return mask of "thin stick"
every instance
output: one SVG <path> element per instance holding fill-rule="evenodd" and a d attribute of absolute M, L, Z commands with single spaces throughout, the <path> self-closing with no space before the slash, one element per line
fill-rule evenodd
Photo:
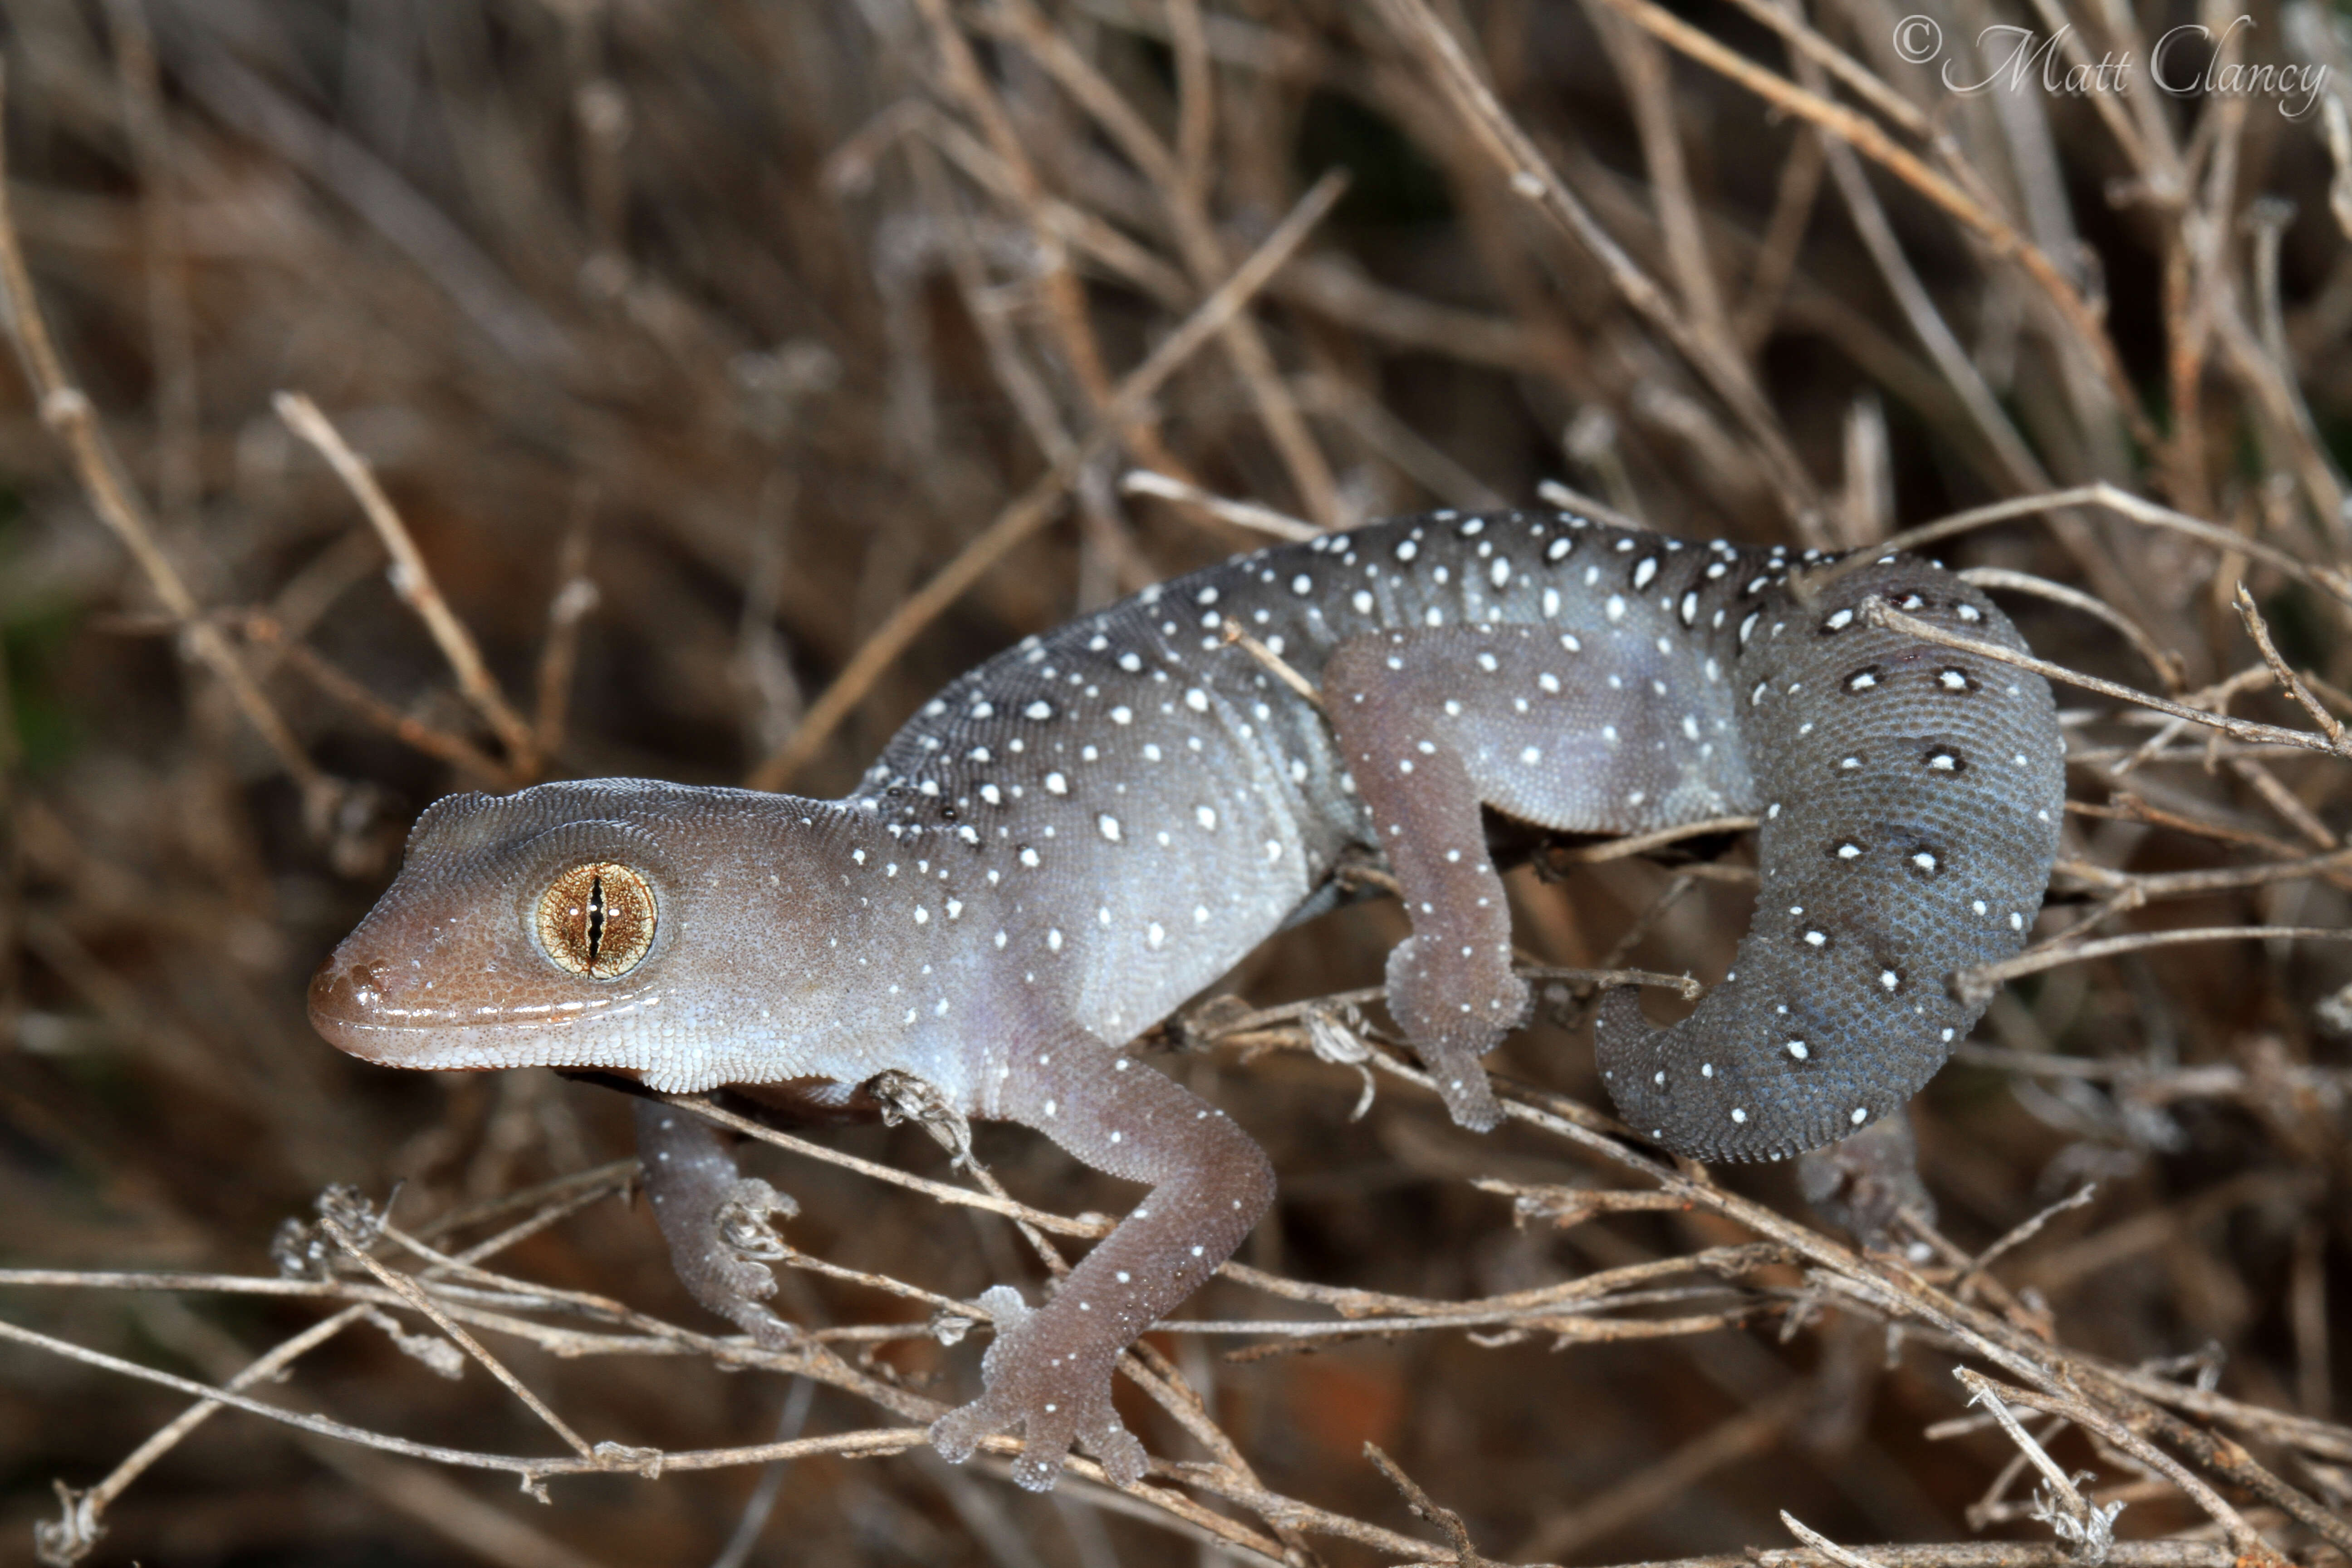
<path fill-rule="evenodd" d="M 1251 257 L 1124 380 L 1074 454 L 1053 466 L 1009 505 L 942 570 L 898 605 L 812 705 L 790 740 L 754 768 L 747 782 L 751 789 L 781 790 L 804 766 L 921 631 L 1010 551 L 1051 519 L 1081 468 L 1111 445 L 1124 427 L 1135 422 L 1165 382 L 1209 341 L 1225 320 L 1244 308 L 1336 203 L 1346 185 L 1345 175 L 1336 171 L 1318 182 Z"/>
<path fill-rule="evenodd" d="M 721 1109 L 699 1096 L 663 1096 L 663 1100 L 733 1131 L 803 1155 L 856 1172 L 875 1180 L 907 1188 L 942 1202 L 994 1213 L 1052 1233 L 1092 1238 L 1108 1234 L 1108 1224 L 1070 1219 L 1009 1200 L 934 1181 L 803 1140 Z"/>
<path fill-rule="evenodd" d="M 1200 509 L 1227 522 L 1290 542 L 1302 542 L 1319 537 L 1325 531 L 1315 525 L 1259 504 L 1223 498 L 1185 480 L 1148 469 L 1129 469 L 1118 480 L 1119 492 L 1126 495 L 1148 495 Z"/>
<path fill-rule="evenodd" d="M 1999 567 L 1970 567 L 1957 574 L 1964 581 L 1981 587 L 2028 594 L 2072 608 L 2103 622 L 2126 639 L 2168 689 L 2178 694 L 2185 678 L 2181 658 L 2160 646 L 2138 624 L 2098 597 L 2033 574 Z"/>
<path fill-rule="evenodd" d="M 392 581 L 398 595 L 422 620 L 453 671 L 462 693 L 499 737 L 518 773 L 535 772 L 536 742 L 530 727 L 508 702 L 494 676 L 488 670 L 469 631 L 448 606 L 414 541 L 365 461 L 356 455 L 308 395 L 280 391 L 273 396 L 274 410 L 289 430 L 314 447 L 350 490 L 393 558 Z"/>
<path fill-rule="evenodd" d="M 1557 479 L 1547 479 L 1538 482 L 1537 491 L 1539 499 L 1559 509 L 1576 513 L 1609 527 L 1629 531 L 1649 531 L 1645 523 Z"/>
<path fill-rule="evenodd" d="M 547 627 L 535 682 L 533 747 L 534 758 L 542 767 L 562 748 L 581 625 L 600 601 L 599 588 L 586 572 L 595 500 L 593 485 L 583 480 L 575 493 L 572 516 L 565 533 L 558 560 L 558 586 L 549 604 Z"/>
<path fill-rule="evenodd" d="M 1238 645 L 1297 694 L 1319 711 L 1324 709 L 1318 690 L 1305 677 L 1262 641 L 1245 630 L 1238 622 L 1228 616 L 1221 621 L 1221 635 L 1226 643 Z"/>
<path fill-rule="evenodd" d="M 478 777 L 499 789 L 511 788 L 516 780 L 510 769 L 463 737 L 446 732 L 386 703 L 357 679 L 302 642 L 286 637 L 286 629 L 273 616 L 257 612 L 241 617 L 241 630 L 251 643 L 275 650 L 290 669 L 332 700 L 348 707 L 359 719 L 417 751 Z"/>
<path fill-rule="evenodd" d="M 306 820 L 314 832 L 325 832 L 342 787 L 316 766 L 216 626 L 205 618 L 192 592 L 156 541 L 137 491 L 123 477 L 88 395 L 69 380 L 41 312 L 21 247 L 8 188 L 5 133 L 0 132 L 0 312 L 43 424 L 59 439 L 98 517 L 125 547 L 185 639 L 188 649 L 225 684 L 246 720 L 273 752 L 303 796 Z M 5 110 L 5 71 L 0 68 L 0 110 Z"/>
<path fill-rule="evenodd" d="M 2133 521 L 2195 537 L 2221 552 L 2242 553 L 2352 606 L 2352 579 L 2331 569 L 2312 567 L 2276 547 L 2140 498 L 2105 480 L 2084 486 L 2022 498 L 1965 510 L 1893 536 L 1882 543 L 1809 572 L 1806 582 L 1816 592 L 1887 553 L 1917 551 L 1928 543 L 2011 519 L 2085 504 L 2105 507 Z"/>
<path fill-rule="evenodd" d="M 2320 703 L 2302 679 L 2287 667 L 2275 647 L 2265 621 L 2242 580 L 2235 586 L 2233 602 L 2243 625 L 2282 688 L 2314 719 L 2337 751 L 2352 755 L 2352 749 L 2347 749 L 2345 726 Z"/>
<path fill-rule="evenodd" d="M 2199 928 L 2129 934 L 2060 947 L 2044 947 L 2001 963 L 1963 969 L 1953 975 L 1953 989 L 1960 999 L 1971 1005 L 1981 1005 L 2008 980 L 2063 965 L 2121 953 L 2195 942 L 2252 940 L 2352 941 L 2352 928 L 2236 926 Z"/>
<path fill-rule="evenodd" d="M 2352 751 L 2317 735 L 2209 712 L 1974 638 L 1958 636 L 1892 608 L 1874 595 L 1861 605 L 1861 617 L 1865 623 L 1898 630 L 1921 640 L 1969 652 L 2068 684 L 2221 731 L 2242 742 L 2263 742 L 2337 755 L 2352 755 Z"/>
<path fill-rule="evenodd" d="M 321 1214 L 317 1224 L 349 1258 L 430 1321 L 446 1337 L 471 1356 L 565 1443 L 583 1458 L 592 1454 L 591 1446 L 472 1335 L 460 1327 L 407 1276 L 389 1268 L 368 1253 L 334 1217 Z"/>

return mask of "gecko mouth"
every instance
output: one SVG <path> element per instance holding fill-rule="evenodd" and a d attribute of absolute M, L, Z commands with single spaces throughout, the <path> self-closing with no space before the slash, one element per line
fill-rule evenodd
<path fill-rule="evenodd" d="M 422 1058 L 454 1028 L 474 1020 L 461 1019 L 450 1005 L 381 961 L 352 957 L 340 948 L 315 972 L 308 989 L 308 1015 L 314 1030 L 341 1050 L 370 1062 L 393 1067 L 426 1067 L 437 1064 Z"/>

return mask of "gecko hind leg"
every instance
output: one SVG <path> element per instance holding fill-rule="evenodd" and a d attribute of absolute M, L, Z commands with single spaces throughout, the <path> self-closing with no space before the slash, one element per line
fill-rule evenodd
<path fill-rule="evenodd" d="M 1484 833 L 1482 804 L 1546 829 L 1612 833 L 1641 831 L 1688 816 L 1728 789 L 1745 790 L 1727 748 L 1710 743 L 1718 716 L 1653 700 L 1668 677 L 1688 686 L 1687 675 L 1641 642 L 1608 658 L 1548 626 L 1458 626 L 1370 635 L 1339 645 L 1323 668 L 1323 700 L 1341 754 L 1399 881 L 1412 933 L 1390 954 L 1388 1006 L 1431 1069 L 1454 1121 L 1476 1130 L 1493 1127 L 1501 1111 L 1478 1060 L 1528 1016 L 1529 988 L 1511 969 L 1509 908 Z"/>

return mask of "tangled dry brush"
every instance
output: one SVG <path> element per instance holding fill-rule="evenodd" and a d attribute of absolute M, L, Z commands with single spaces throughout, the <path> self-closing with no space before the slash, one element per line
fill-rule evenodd
<path fill-rule="evenodd" d="M 2352 27 L 2308 1 L 1874 0 L 7 0 L 0 289 L 21 373 L 0 395 L 0 1455 L 13 1560 L 207 1563 L 1614 1563 L 2209 1568 L 2350 1559 L 2351 981 L 2352 685 Z M 393 1076 L 341 1058 L 304 1026 L 304 978 L 387 879 L 408 816 L 443 790 L 614 773 L 835 792 L 936 684 L 1021 635 L 1279 531 L 1568 494 L 1689 536 L 1853 546 L 1960 513 L 1938 550 L 1998 594 L 2065 679 L 2072 816 L 2051 906 L 1976 1037 L 1916 1108 L 1927 1193 L 1859 1245 L 1807 1207 L 1789 1170 L 1675 1167 L 1615 1133 L 1589 1062 L 1586 970 L 1720 973 L 1753 889 L 1748 842 L 1541 846 L 1512 889 L 1547 1018 L 1503 1052 L 1513 1123 L 1488 1139 L 1450 1126 L 1364 993 L 1402 921 L 1378 901 L 1285 935 L 1149 1045 L 1275 1152 L 1284 1197 L 1233 1268 L 1134 1357 L 1128 1415 L 1161 1458 L 1132 1493 L 1074 1476 L 1048 1500 L 1004 1486 L 1004 1448 L 950 1471 L 915 1436 L 974 1375 L 961 1304 L 995 1279 L 1031 1282 L 1131 1200 L 1031 1138 L 982 1130 L 978 1178 L 911 1123 L 781 1143 L 761 1168 L 801 1202 L 778 1271 L 803 1346 L 782 1355 L 720 1337 L 673 1284 L 630 1187 L 618 1097 L 543 1075 Z"/>

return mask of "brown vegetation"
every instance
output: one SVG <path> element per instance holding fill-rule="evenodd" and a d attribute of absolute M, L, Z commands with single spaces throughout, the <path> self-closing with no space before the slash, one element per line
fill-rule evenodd
<path fill-rule="evenodd" d="M 1446 0 L 8 0 L 0 288 L 21 371 L 0 402 L 0 1405 L 6 1539 L 53 1562 L 985 1563 L 1632 1561 L 2183 1568 L 2352 1559 L 2344 1300 L 2352 1289 L 2350 773 L 2352 688 L 2352 34 L 2323 7 L 2167 4 Z M 1402 921 L 1372 902 L 1278 938 L 1156 1044 L 1275 1152 L 1284 1196 L 1234 1265 L 1136 1359 L 1129 1416 L 1163 1460 L 1127 1495 L 1073 1474 L 1049 1500 L 1004 1486 L 1003 1449 L 952 1471 L 915 1442 L 925 1417 L 973 1387 L 974 1344 L 934 1327 L 1132 1201 L 1033 1138 L 982 1128 L 978 1184 L 913 1123 L 784 1140 L 758 1167 L 798 1199 L 779 1304 L 811 1334 L 795 1356 L 723 1341 L 673 1281 L 630 1186 L 618 1097 L 542 1074 L 397 1076 L 341 1058 L 304 1025 L 304 979 L 388 878 L 406 820 L 440 792 L 611 773 L 837 792 L 934 686 L 1017 637 L 1278 531 L 1436 505 L 1531 504 L 1549 483 L 1682 534 L 1845 547 L 1969 510 L 1940 549 L 2000 595 L 2065 686 L 2074 816 L 2053 903 L 1979 1032 L 1916 1110 L 1937 1218 L 1913 1209 L 1866 1255 L 1815 1220 L 1787 1170 L 1674 1167 L 1612 1132 L 1586 1049 L 1587 969 L 1720 973 L 1753 884 L 1738 841 L 1549 848 L 1512 887 L 1548 1020 L 1499 1053 L 1513 1124 L 1486 1139 L 1454 1130 L 1361 1005 Z M 1998 21 L 2053 41 L 2016 89 L 1971 89 L 2000 64 Z M 2247 90 L 2169 95 L 2144 76 L 2167 30 L 2197 23 L 2170 69 Z"/>

